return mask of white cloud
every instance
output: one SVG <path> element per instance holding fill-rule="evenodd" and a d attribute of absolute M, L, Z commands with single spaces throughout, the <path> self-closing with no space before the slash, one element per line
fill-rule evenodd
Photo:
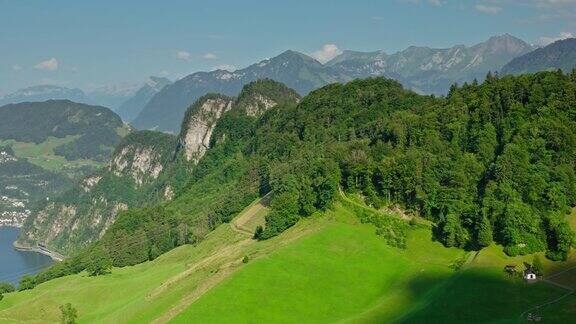
<path fill-rule="evenodd" d="M 176 53 L 176 57 L 181 60 L 188 61 L 190 61 L 191 57 L 191 54 L 189 52 L 181 50 Z"/>
<path fill-rule="evenodd" d="M 51 71 L 54 71 L 58 69 L 59 64 L 56 58 L 50 58 L 50 59 L 43 61 L 34 66 L 35 69 Z"/>
<path fill-rule="evenodd" d="M 498 13 L 503 10 L 502 9 L 501 7 L 494 6 L 490 6 L 479 4 L 475 6 L 475 10 L 480 12 L 493 15 Z"/>
<path fill-rule="evenodd" d="M 444 3 L 444 1 L 440 0 L 426 0 L 427 3 L 434 6 L 442 6 Z M 400 0 L 400 2 L 417 5 L 421 4 L 423 2 L 420 0 Z"/>
<path fill-rule="evenodd" d="M 540 37 L 537 43 L 540 45 L 545 46 L 560 40 L 576 37 L 576 35 L 571 32 L 561 32 L 558 36 L 554 37 L 550 37 L 546 36 Z"/>
<path fill-rule="evenodd" d="M 214 60 L 218 58 L 214 53 L 207 53 L 202 57 L 205 59 L 210 60 Z"/>
<path fill-rule="evenodd" d="M 342 52 L 335 44 L 325 44 L 321 49 L 310 54 L 311 56 L 317 60 L 322 63 L 325 63 L 337 56 L 343 53 Z"/>
<path fill-rule="evenodd" d="M 20 65 L 16 64 L 12 66 L 12 68 L 14 71 L 18 71 L 22 70 L 22 67 Z"/>
<path fill-rule="evenodd" d="M 554 7 L 570 5 L 576 5 L 576 0 L 532 0 L 536 5 L 544 7 Z"/>
<path fill-rule="evenodd" d="M 213 67 L 213 70 L 223 70 L 231 72 L 235 71 L 237 69 L 236 66 L 228 64 L 224 64 Z"/>
<path fill-rule="evenodd" d="M 170 75 L 169 71 L 165 70 L 162 70 L 157 74 L 161 77 L 168 77 Z"/>

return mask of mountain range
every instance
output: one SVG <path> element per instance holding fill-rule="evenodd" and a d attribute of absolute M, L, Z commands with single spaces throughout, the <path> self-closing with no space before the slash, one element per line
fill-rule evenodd
<path fill-rule="evenodd" d="M 475 79 L 481 81 L 488 72 L 499 70 L 512 59 L 532 51 L 534 47 L 523 41 L 507 34 L 490 38 L 486 41 L 470 47 L 459 45 L 445 49 L 412 46 L 405 50 L 394 54 L 387 54 L 383 51 L 371 52 L 362 52 L 346 51 L 325 64 L 321 63 L 307 55 L 290 50 L 274 57 L 233 72 L 218 70 L 210 72 L 198 72 L 185 77 L 167 86 L 154 96 L 134 121 L 134 126 L 140 129 L 156 129 L 169 132 L 177 132 L 186 109 L 197 99 L 204 94 L 213 92 L 231 96 L 237 95 L 244 84 L 262 78 L 270 78 L 283 83 L 304 95 L 315 89 L 327 84 L 337 82 L 346 82 L 356 78 L 384 76 L 396 79 L 406 87 L 421 93 L 436 94 L 446 94 L 450 86 L 455 83 L 469 82 Z"/>
<path fill-rule="evenodd" d="M 63 98 L 84 103 L 95 103 L 112 108 L 126 121 L 132 123 L 137 129 L 154 129 L 177 134 L 185 111 L 195 100 L 208 93 L 218 93 L 229 96 L 236 96 L 245 84 L 263 78 L 268 78 L 281 82 L 294 89 L 302 96 L 313 90 L 330 83 L 344 83 L 353 79 L 383 76 L 398 80 L 407 88 L 422 94 L 445 95 L 452 84 L 483 80 L 488 71 L 500 71 L 507 73 L 533 72 L 554 68 L 571 69 L 574 65 L 574 40 L 561 41 L 537 50 L 531 45 L 509 34 L 492 37 L 484 42 L 471 46 L 458 45 L 442 49 L 412 46 L 402 51 L 390 54 L 383 51 L 366 52 L 346 51 L 324 64 L 305 54 L 289 50 L 275 57 L 264 60 L 233 72 L 222 70 L 194 73 L 172 83 L 165 78 L 151 77 L 145 83 L 95 88 L 85 94 L 81 90 L 50 86 L 42 86 L 25 89 L 5 97 L 1 102 L 38 101 Z"/>
<path fill-rule="evenodd" d="M 501 71 L 504 74 L 512 74 L 533 73 L 541 71 L 561 69 L 567 74 L 576 68 L 576 37 L 555 42 L 547 46 L 513 59 L 513 60 L 504 66 Z"/>
<path fill-rule="evenodd" d="M 51 85 L 40 85 L 21 89 L 0 98 L 0 106 L 8 104 L 14 104 L 26 102 L 40 102 L 50 100 L 68 100 L 79 103 L 97 105 L 107 107 L 118 112 L 125 121 L 131 121 L 141 110 L 151 97 L 159 91 L 171 81 L 165 78 L 151 76 L 143 82 L 127 84 L 98 87 L 85 91 L 75 88 L 73 89 L 61 86 Z"/>
<path fill-rule="evenodd" d="M 69 88 L 51 85 L 40 85 L 22 89 L 0 98 L 0 106 L 11 104 L 26 102 L 38 102 L 52 100 L 64 99 L 80 103 L 84 103 L 88 104 L 93 101 L 80 89 L 69 89 Z"/>

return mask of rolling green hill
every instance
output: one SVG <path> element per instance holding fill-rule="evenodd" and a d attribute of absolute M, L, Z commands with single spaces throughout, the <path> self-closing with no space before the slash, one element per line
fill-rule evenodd
<path fill-rule="evenodd" d="M 54 153 L 64 157 L 68 160 L 89 159 L 102 162 L 107 160 L 114 148 L 128 131 L 127 126 L 122 123 L 120 117 L 107 108 L 75 103 L 67 100 L 51 100 L 43 102 L 30 102 L 7 105 L 0 108 L 0 139 L 20 142 L 40 144 L 48 141 L 51 137 L 60 139 L 69 136 L 77 136 L 74 139 L 53 147 Z"/>
<path fill-rule="evenodd" d="M 547 283 L 527 284 L 521 280 L 507 277 L 503 270 L 505 264 L 532 260 L 532 256 L 509 258 L 502 251 L 502 247 L 492 246 L 477 253 L 444 247 L 433 240 L 430 226 L 422 224 L 410 227 L 406 249 L 390 247 L 382 237 L 375 234 L 377 228 L 370 224 L 362 224 L 355 211 L 348 203 L 340 202 L 328 211 L 303 220 L 277 237 L 264 241 L 252 240 L 244 233 L 227 224 L 220 225 L 200 243 L 180 247 L 152 261 L 129 267 L 114 268 L 109 276 L 90 277 L 83 273 L 50 281 L 28 291 L 6 294 L 0 305 L 0 322 L 59 321 L 59 306 L 70 302 L 78 311 L 80 322 L 108 323 L 113 322 L 136 323 L 158 321 L 219 323 L 224 322 L 337 322 L 461 322 L 473 320 L 508 322 L 517 322 L 523 311 L 564 294 L 563 290 Z M 560 303 L 542 309 L 542 315 L 547 321 L 560 322 L 569 320 L 574 313 Z M 570 261 L 563 263 L 546 262 L 546 274 L 559 271 L 560 267 L 575 266 L 576 257 L 572 253 Z M 236 220 L 246 214 L 257 215 L 250 206 Z M 241 261 L 247 256 L 247 263 Z"/>

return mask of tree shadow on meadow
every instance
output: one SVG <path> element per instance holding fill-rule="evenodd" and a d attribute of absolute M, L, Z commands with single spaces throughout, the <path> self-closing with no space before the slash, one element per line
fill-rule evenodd
<path fill-rule="evenodd" d="M 414 307 L 405 314 L 400 314 L 396 317 L 395 322 L 406 323 L 475 323 L 498 322 L 518 323 L 527 322 L 526 317 L 527 313 L 536 313 L 541 316 L 543 322 L 555 322 L 566 323 L 572 321 L 576 316 L 576 296 L 573 294 L 556 303 L 541 308 L 537 310 L 532 308 L 565 295 L 568 291 L 543 282 L 528 284 L 521 278 L 512 278 L 502 271 L 492 268 L 477 268 L 465 270 L 450 277 L 429 276 L 423 275 L 416 278 L 407 284 Z"/>

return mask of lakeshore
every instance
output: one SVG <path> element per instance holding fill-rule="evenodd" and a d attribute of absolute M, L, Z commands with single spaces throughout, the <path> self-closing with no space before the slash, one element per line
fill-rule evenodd
<path fill-rule="evenodd" d="M 14 249 L 18 251 L 29 252 L 33 252 L 37 253 L 42 254 L 49 257 L 54 261 L 58 261 L 59 262 L 64 260 L 65 256 L 64 256 L 57 252 L 53 251 L 50 250 L 44 247 L 37 246 L 35 247 L 22 245 L 20 244 L 16 241 L 14 241 L 12 245 L 13 245 Z"/>
<path fill-rule="evenodd" d="M 26 275 L 32 275 L 44 269 L 54 263 L 55 259 L 45 253 L 41 253 L 33 249 L 17 249 L 12 243 L 17 239 L 19 228 L 13 227 L 0 227 L 0 282 L 6 282 L 17 285 L 21 278 Z"/>

